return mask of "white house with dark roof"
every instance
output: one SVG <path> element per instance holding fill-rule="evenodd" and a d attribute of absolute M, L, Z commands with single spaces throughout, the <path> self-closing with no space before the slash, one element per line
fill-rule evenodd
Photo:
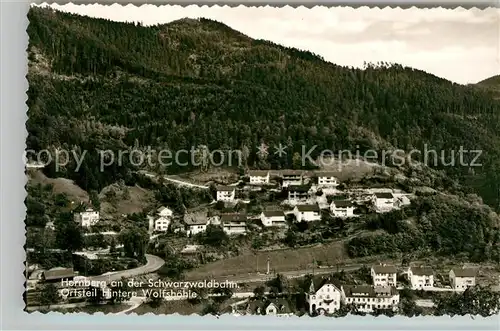
<path fill-rule="evenodd" d="M 249 170 L 248 172 L 249 182 L 250 184 L 255 185 L 260 185 L 269 184 L 270 180 L 270 172 L 267 170 Z"/>
<path fill-rule="evenodd" d="M 247 215 L 243 213 L 227 213 L 221 215 L 220 220 L 223 229 L 226 233 L 230 235 L 235 234 L 242 234 L 246 233 L 247 227 L 246 228 Z"/>
<path fill-rule="evenodd" d="M 315 172 L 315 177 L 316 175 L 318 187 L 336 187 L 340 184 L 339 183 L 338 179 L 335 177 L 335 173 L 331 172 L 323 171 L 317 171 L 319 172 Z"/>
<path fill-rule="evenodd" d="M 273 210 L 266 210 L 261 213 L 260 218 L 263 225 L 267 227 L 273 227 L 286 226 L 286 219 L 285 215 L 283 211 Z"/>
<path fill-rule="evenodd" d="M 315 204 L 311 205 L 296 205 L 294 209 L 293 208 L 293 213 L 297 222 L 301 222 L 303 221 L 308 222 L 313 221 L 317 221 L 321 220 L 321 214 L 319 206 Z"/>
<path fill-rule="evenodd" d="M 476 276 L 477 272 L 475 269 L 467 268 L 455 268 L 450 270 L 449 274 L 449 278 L 452 289 L 459 290 L 465 290 L 470 287 L 476 286 Z"/>
<path fill-rule="evenodd" d="M 183 219 L 185 226 L 185 228 L 187 235 L 195 235 L 202 232 L 206 231 L 207 225 L 209 224 L 208 219 L 206 213 L 202 212 L 198 213 L 185 214 Z"/>
<path fill-rule="evenodd" d="M 282 170 L 280 174 L 281 174 L 282 180 L 282 187 L 287 187 L 290 185 L 302 185 L 304 180 L 303 175 L 304 177 L 304 171 L 300 170 Z"/>
<path fill-rule="evenodd" d="M 396 208 L 396 200 L 394 196 L 391 192 L 376 192 L 378 193 L 374 193 L 372 197 L 372 201 L 375 211 L 379 213 L 387 212 L 392 210 Z"/>
<path fill-rule="evenodd" d="M 398 291 L 394 286 L 385 286 L 355 285 L 345 285 L 341 287 L 342 299 L 343 303 L 347 305 L 355 305 L 358 311 L 366 313 L 371 313 L 377 310 L 389 310 L 396 312 L 398 309 L 400 298 Z"/>
<path fill-rule="evenodd" d="M 354 215 L 354 211 L 355 207 L 351 201 L 347 200 L 333 200 L 330 205 L 330 210 L 334 217 L 353 217 Z"/>
<path fill-rule="evenodd" d="M 48 282 L 56 283 L 60 283 L 62 279 L 63 280 L 71 280 L 75 277 L 75 273 L 73 268 L 56 267 L 49 270 L 43 271 L 42 276 L 43 281 Z"/>
<path fill-rule="evenodd" d="M 431 267 L 421 267 L 413 266 L 409 268 L 407 274 L 409 282 L 410 282 L 412 289 L 416 290 L 419 289 L 430 289 L 434 287 L 434 273 Z"/>
<path fill-rule="evenodd" d="M 265 315 L 276 316 L 281 317 L 294 315 L 293 311 L 292 311 L 290 303 L 284 298 L 274 298 L 276 299 L 271 299 L 267 301 L 263 308 Z"/>
<path fill-rule="evenodd" d="M 341 290 L 335 285 L 327 278 L 320 280 L 312 280 L 309 290 L 306 294 L 306 302 L 308 303 L 309 311 L 311 315 L 315 313 L 320 314 L 331 314 L 340 309 L 341 302 L 342 298 Z"/>
<path fill-rule="evenodd" d="M 96 211 L 91 208 L 87 208 L 85 211 L 76 213 L 74 215 L 74 221 L 78 223 L 79 223 L 80 226 L 85 227 L 89 227 L 98 223 L 100 218 L 99 213 L 99 211 Z"/>
<path fill-rule="evenodd" d="M 311 185 L 289 185 L 287 189 L 288 191 L 288 201 L 292 203 L 296 203 L 298 202 L 305 201 L 311 196 L 312 192 L 312 190 Z"/>
<path fill-rule="evenodd" d="M 218 201 L 231 202 L 235 200 L 236 192 L 236 188 L 232 186 L 219 186 L 218 188 L 217 186 L 216 200 Z"/>
<path fill-rule="evenodd" d="M 380 264 L 378 265 L 373 265 L 371 268 L 371 275 L 374 286 L 396 286 L 397 278 L 397 271 L 396 267 L 391 265 Z"/>
<path fill-rule="evenodd" d="M 167 231 L 171 222 L 171 219 L 173 215 L 173 211 L 170 209 L 166 207 L 163 206 L 157 209 L 157 213 L 158 217 L 154 220 L 154 230 L 163 232 Z"/>

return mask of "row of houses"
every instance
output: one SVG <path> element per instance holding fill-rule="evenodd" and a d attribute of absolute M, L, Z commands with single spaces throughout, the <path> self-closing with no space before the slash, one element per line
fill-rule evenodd
<path fill-rule="evenodd" d="M 406 271 L 407 278 L 412 289 L 417 290 L 424 289 L 430 289 L 434 288 L 435 282 L 434 272 L 432 268 L 423 266 L 410 266 Z M 449 272 L 448 276 L 451 289 L 458 290 L 463 290 L 476 285 L 476 270 L 469 268 L 452 268 Z M 371 275 L 374 286 L 396 286 L 397 270 L 395 266 L 387 265 L 377 265 L 371 267 Z"/>
<path fill-rule="evenodd" d="M 282 183 L 282 187 L 287 187 L 290 185 L 302 185 L 307 177 L 315 178 L 318 185 L 326 187 L 335 187 L 339 185 L 339 181 L 335 176 L 335 172 L 320 171 L 316 171 L 311 174 L 308 172 L 301 170 L 283 170 L 281 171 L 273 171 L 277 177 L 281 179 Z M 271 179 L 271 171 L 267 170 L 251 170 L 247 172 L 250 185 L 265 185 L 270 183 Z"/>
<path fill-rule="evenodd" d="M 372 194 L 367 198 L 368 202 L 372 205 L 375 211 L 380 213 L 387 212 L 399 207 L 404 204 L 400 199 L 396 198 L 392 192 L 377 192 Z M 315 200 L 316 188 L 309 184 L 292 184 L 287 187 L 288 203 L 292 204 L 303 204 Z M 332 201 L 329 206 L 332 213 L 335 217 L 350 217 L 354 216 L 354 211 L 355 207 L 352 201 L 347 199 L 340 201 Z M 233 202 L 236 200 L 236 192 L 237 188 L 234 186 L 217 186 L 216 201 Z"/>
<path fill-rule="evenodd" d="M 308 293 L 306 293 L 306 301 L 308 304 L 310 314 L 331 314 L 340 309 L 341 304 L 348 305 L 352 305 L 356 306 L 357 310 L 361 312 L 370 313 L 379 310 L 386 310 L 397 311 L 400 297 L 398 292 L 395 286 L 350 285 L 343 285 L 335 284 L 328 278 L 318 281 L 312 281 Z"/>
<path fill-rule="evenodd" d="M 317 282 L 312 280 L 309 291 L 306 295 L 306 300 L 309 306 L 309 313 L 330 314 L 340 309 L 341 303 L 345 305 L 355 305 L 359 312 L 370 313 L 376 310 L 389 310 L 397 312 L 400 298 L 397 288 L 397 270 L 395 266 L 385 265 L 373 265 L 371 269 L 371 274 L 373 285 L 343 285 L 335 284 L 327 278 Z M 465 268 L 455 268 L 450 270 L 449 277 L 451 288 L 459 291 L 464 290 L 475 285 L 476 270 Z M 412 289 L 416 290 L 434 286 L 433 272 L 431 268 L 423 267 L 409 267 L 407 273 Z"/>

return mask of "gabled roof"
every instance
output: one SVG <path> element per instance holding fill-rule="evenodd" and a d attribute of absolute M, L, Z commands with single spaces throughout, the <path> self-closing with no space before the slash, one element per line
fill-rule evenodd
<path fill-rule="evenodd" d="M 311 188 L 311 186 L 309 185 L 289 185 L 288 187 L 288 191 L 299 192 L 308 192 Z"/>
<path fill-rule="evenodd" d="M 337 173 L 336 173 L 332 171 L 317 171 L 313 174 L 317 177 L 336 177 Z"/>
<path fill-rule="evenodd" d="M 272 299 L 265 303 L 264 310 L 267 309 L 272 303 L 277 309 L 277 314 L 288 314 L 293 313 L 293 312 L 290 307 L 290 303 L 286 299 L 282 298 L 275 298 L 277 299 Z"/>
<path fill-rule="evenodd" d="M 185 214 L 184 217 L 184 223 L 189 226 L 199 225 L 203 225 L 207 224 L 208 220 L 206 213 L 194 213 L 190 214 Z"/>
<path fill-rule="evenodd" d="M 47 271 L 44 271 L 43 274 L 45 280 L 52 280 L 68 278 L 74 277 L 74 272 L 73 268 L 65 268 L 57 267 L 59 268 L 54 268 Z"/>
<path fill-rule="evenodd" d="M 349 200 L 333 200 L 332 203 L 333 205 L 334 203 L 335 207 L 340 208 L 353 207 L 353 203 Z"/>
<path fill-rule="evenodd" d="M 302 170 L 297 170 L 285 169 L 287 170 L 283 170 L 280 172 L 282 176 L 294 176 L 303 175 L 304 173 L 304 171 Z"/>
<path fill-rule="evenodd" d="M 397 270 L 395 266 L 389 265 L 374 265 L 372 267 L 376 274 L 390 274 L 397 273 Z"/>
<path fill-rule="evenodd" d="M 475 277 L 476 275 L 476 271 L 475 269 L 467 268 L 456 268 L 452 269 L 456 277 Z"/>
<path fill-rule="evenodd" d="M 264 177 L 268 175 L 269 174 L 269 170 L 249 170 L 248 173 L 249 176 L 259 176 Z"/>
<path fill-rule="evenodd" d="M 328 277 L 323 277 L 325 278 L 317 279 L 313 279 L 310 286 L 309 291 L 310 294 L 314 294 L 324 286 L 324 285 L 329 284 L 333 285 L 338 290 L 340 291 L 340 284 L 336 284 L 336 282 L 335 282 Z"/>
<path fill-rule="evenodd" d="M 247 218 L 247 215 L 242 213 L 227 213 L 221 215 L 221 220 L 223 223 L 240 222 L 246 222 Z"/>
<path fill-rule="evenodd" d="M 222 191 L 231 192 L 235 190 L 237 188 L 233 186 L 217 186 L 217 191 Z"/>
<path fill-rule="evenodd" d="M 159 214 L 164 214 L 162 213 L 170 214 L 174 212 L 169 208 L 164 206 L 157 208 L 157 213 Z"/>
<path fill-rule="evenodd" d="M 275 210 L 264 210 L 263 213 L 265 217 L 285 217 L 285 215 L 283 211 Z"/>
<path fill-rule="evenodd" d="M 375 193 L 376 198 L 379 199 L 393 199 L 394 197 L 392 193 L 388 192 L 379 192 Z"/>
<path fill-rule="evenodd" d="M 425 276 L 429 276 L 434 274 L 432 268 L 428 267 L 410 267 L 411 270 L 414 275 Z"/>
<path fill-rule="evenodd" d="M 320 210 L 319 206 L 315 204 L 313 205 L 296 205 L 297 210 L 300 212 L 319 212 Z"/>

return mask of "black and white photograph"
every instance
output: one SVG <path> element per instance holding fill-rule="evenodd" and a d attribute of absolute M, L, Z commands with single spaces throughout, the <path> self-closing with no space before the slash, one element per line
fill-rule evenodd
<path fill-rule="evenodd" d="M 500 94 L 499 9 L 325 7 L 219 6 L 60 4 L 31 4 L 28 14 L 26 148 L 23 157 L 26 179 L 25 260 L 25 312 L 183 315 L 330 318 L 332 325 L 345 316 L 494 316 L 500 312 Z"/>

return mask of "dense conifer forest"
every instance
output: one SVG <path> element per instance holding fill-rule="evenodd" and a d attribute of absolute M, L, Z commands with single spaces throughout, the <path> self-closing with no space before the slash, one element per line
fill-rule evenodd
<path fill-rule="evenodd" d="M 468 191 L 474 190 L 493 208 L 499 207 L 500 169 L 500 103 L 493 89 L 456 84 L 423 71 L 387 63 L 367 64 L 364 70 L 337 66 L 310 52 L 288 48 L 261 40 L 253 40 L 221 23 L 206 19 L 186 19 L 151 27 L 79 16 L 47 9 L 31 8 L 29 15 L 28 130 L 27 147 L 34 150 L 63 148 L 89 151 L 79 171 L 74 171 L 74 161 L 57 173 L 54 167 L 45 168 L 46 175 L 72 178 L 85 190 L 98 190 L 120 179 L 133 184 L 135 166 L 126 161 L 123 165 L 114 164 L 100 171 L 96 148 L 114 150 L 150 147 L 154 149 L 189 149 L 193 146 L 205 145 L 210 149 L 233 149 L 248 150 L 248 166 L 277 169 L 294 167 L 293 152 L 301 152 L 303 146 L 318 146 L 316 150 L 418 149 L 453 150 L 482 150 L 481 167 L 431 165 Z M 269 145 L 281 143 L 289 147 L 287 156 L 279 157 L 270 153 L 266 160 L 258 160 L 254 147 L 264 142 Z M 172 166 L 167 172 L 186 171 Z"/>

